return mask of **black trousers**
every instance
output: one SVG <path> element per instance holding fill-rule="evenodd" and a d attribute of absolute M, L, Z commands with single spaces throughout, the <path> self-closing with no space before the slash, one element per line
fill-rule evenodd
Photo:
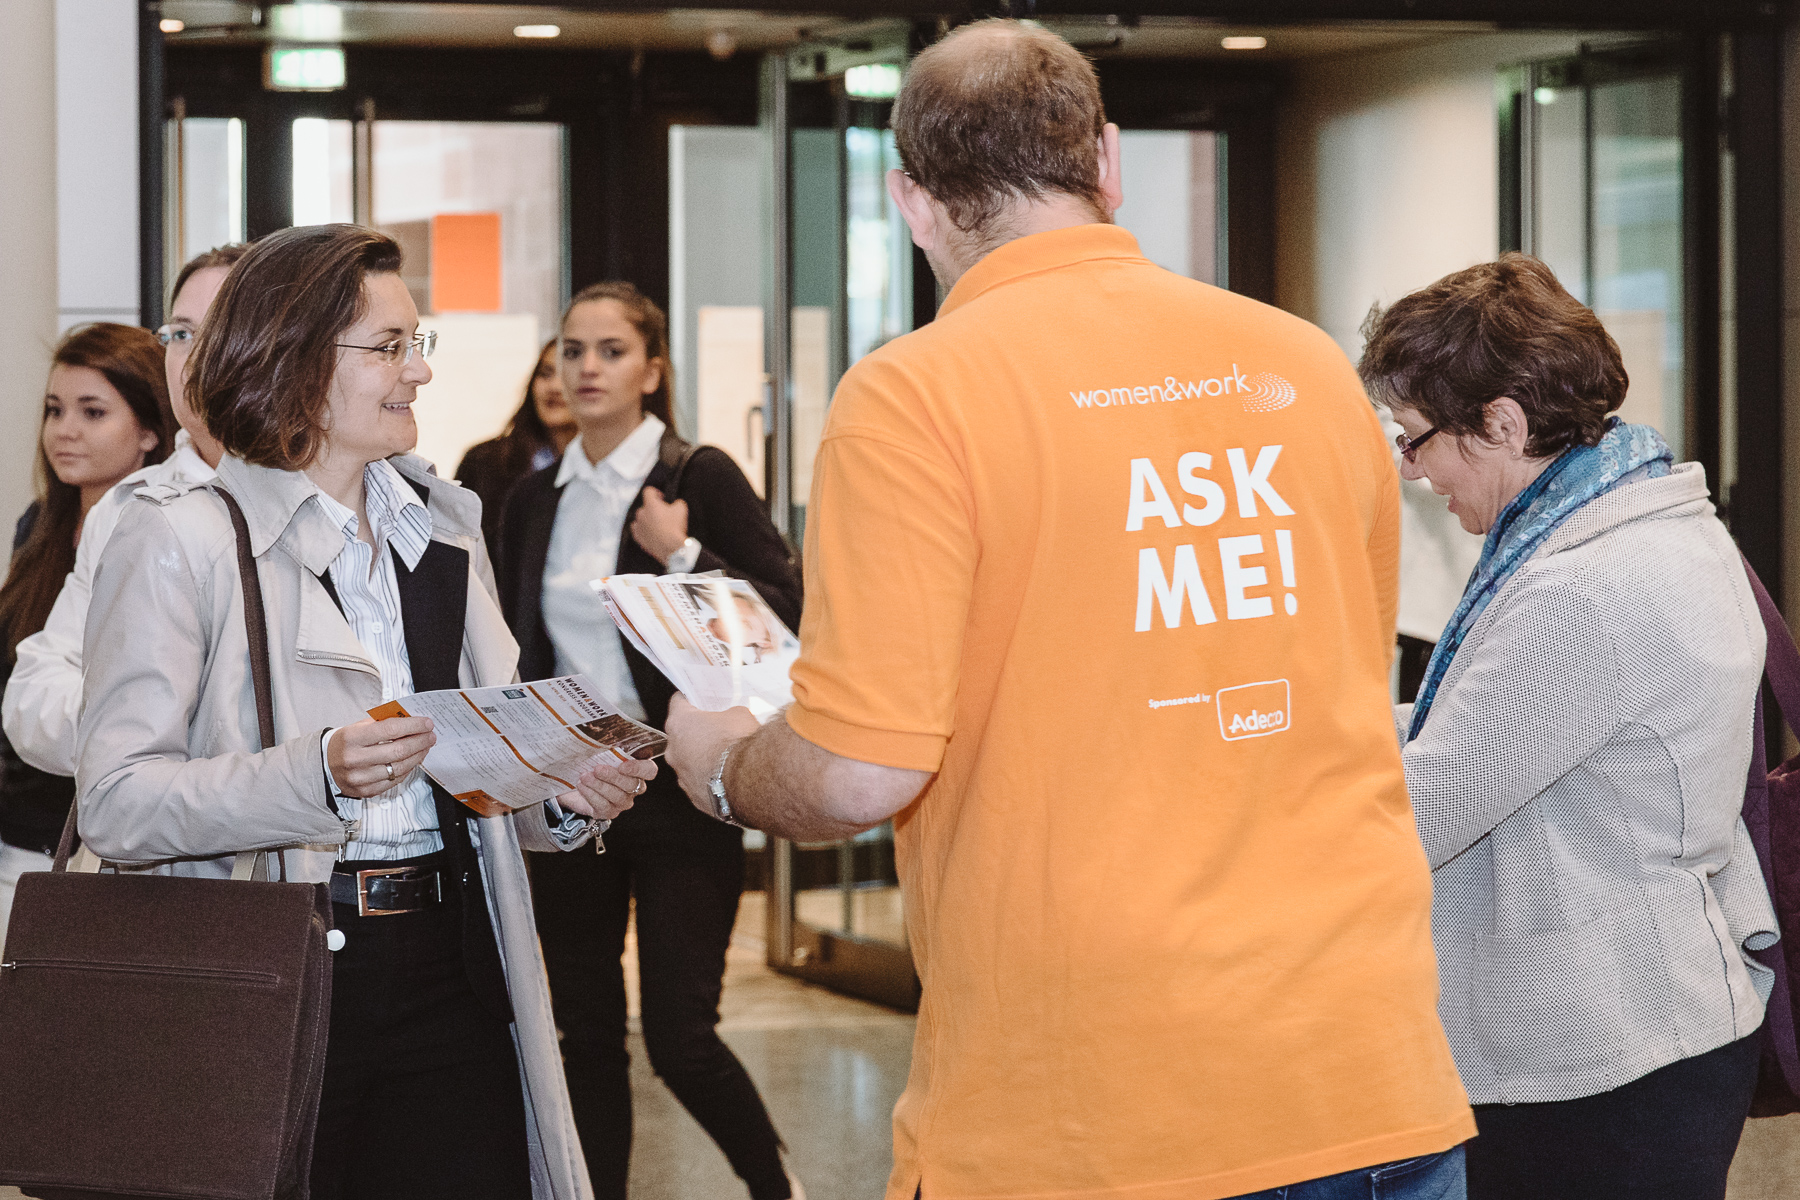
<path fill-rule="evenodd" d="M 715 1032 L 727 949 L 746 871 L 741 831 L 698 814 L 666 771 L 605 836 L 606 851 L 531 856 L 533 897 L 574 1115 L 597 1200 L 626 1200 L 632 1130 L 623 949 L 634 895 L 643 1034 L 653 1070 L 720 1148 L 755 1200 L 782 1200 L 790 1195 L 776 1132 L 749 1074 Z"/>
<path fill-rule="evenodd" d="M 1477 1105 L 1474 1109 L 1479 1135 L 1466 1145 L 1469 1200 L 1721 1200 L 1755 1086 L 1761 1031 L 1734 1043 L 1667 1066 L 1609 1092 L 1564 1102 L 1511 1105 Z"/>
<path fill-rule="evenodd" d="M 523 1095 L 510 1026 L 480 1003 L 469 986 L 463 961 L 460 905 L 448 898 L 444 903 L 415 913 L 360 918 L 354 906 L 334 905 L 334 920 L 347 942 L 334 956 L 329 1042 L 311 1177 L 311 1200 L 435 1200 L 463 1196 L 494 1200 L 531 1200 Z"/>

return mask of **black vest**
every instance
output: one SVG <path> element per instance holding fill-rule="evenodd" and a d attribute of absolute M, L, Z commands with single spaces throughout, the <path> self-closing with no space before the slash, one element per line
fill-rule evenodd
<path fill-rule="evenodd" d="M 470 569 L 468 551 L 436 540 L 430 541 L 416 568 L 410 571 L 393 550 L 405 640 L 415 692 L 458 688 Z M 489 915 L 477 854 L 468 827 L 473 814 L 433 781 L 431 785 L 448 862 L 445 868 L 446 882 L 454 885 L 462 913 L 465 967 L 472 990 L 488 1009 L 503 1020 L 511 1021 L 510 1001 L 496 939 Z M 341 613 L 344 607 L 327 572 L 317 577 Z"/>

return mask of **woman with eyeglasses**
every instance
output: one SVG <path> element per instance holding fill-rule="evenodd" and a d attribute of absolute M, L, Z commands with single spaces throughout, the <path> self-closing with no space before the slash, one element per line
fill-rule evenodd
<path fill-rule="evenodd" d="M 37 498 L 16 523 L 10 567 L 0 591 L 0 680 L 12 673 L 20 641 L 42 630 L 75 559 L 85 516 L 112 487 L 147 463 L 159 462 L 168 454 L 175 435 L 164 374 L 162 349 L 153 335 L 136 327 L 101 322 L 74 329 L 54 348 L 38 437 Z M 4 934 L 17 881 L 23 873 L 48 869 L 74 794 L 72 771 L 55 763 L 27 761 L 8 740 L 0 740 L 0 941 Z"/>
<path fill-rule="evenodd" d="M 453 476 L 483 500 L 482 524 L 490 552 L 497 557 L 502 505 L 510 489 L 528 475 L 557 461 L 579 430 L 565 396 L 556 357 L 557 339 L 552 338 L 542 347 L 521 402 L 502 435 L 473 446 L 464 455 Z"/>
<path fill-rule="evenodd" d="M 365 227 L 329 225 L 289 229 L 260 240 L 228 275 L 193 349 L 186 396 L 224 450 L 213 486 L 144 488 L 122 514 L 96 574 L 85 648 L 87 706 L 78 731 L 81 836 L 98 856 L 137 868 L 225 877 L 237 852 L 253 847 L 281 855 L 287 878 L 328 884 L 344 945 L 334 954 L 330 1035 L 311 1171 L 313 1200 L 362 1197 L 576 1198 L 584 1187 L 535 935 L 521 846 L 554 852 L 586 844 L 596 820 L 617 816 L 654 771 L 652 764 L 592 765 L 572 792 L 509 817 L 477 818 L 419 770 L 435 738 L 427 718 L 370 719 L 368 709 L 417 691 L 508 683 L 516 678 L 517 650 L 495 602 L 476 498 L 409 454 L 418 434 L 411 410 L 436 338 L 420 329 L 393 240 Z M 225 493 L 242 509 L 260 583 L 269 644 L 276 744 L 259 739 L 237 547 Z"/>
<path fill-rule="evenodd" d="M 1720 1199 L 1757 1078 L 1760 1028 L 1771 974 L 1750 955 L 1776 938 L 1775 916 L 1741 815 L 1765 637 L 1741 558 L 1713 509 L 1699 464 L 1678 464 L 1655 429 L 1618 421 L 1628 382 L 1616 342 L 1539 260 L 1512 254 L 1449 276 L 1371 317 L 1360 371 L 1373 396 L 1393 411 L 1405 478 L 1428 480 L 1469 532 L 1486 536 L 1478 564 L 1430 660 L 1416 703 L 1396 710 L 1408 787 L 1434 878 L 1433 930 L 1441 976 L 1440 1012 L 1480 1130 L 1466 1150 L 1471 1200 Z"/>

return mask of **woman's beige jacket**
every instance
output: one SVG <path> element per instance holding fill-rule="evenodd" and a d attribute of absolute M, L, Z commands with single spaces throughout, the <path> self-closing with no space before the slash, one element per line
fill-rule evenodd
<path fill-rule="evenodd" d="M 217 476 L 243 507 L 259 572 L 268 624 L 277 745 L 260 749 L 233 529 L 222 501 L 207 488 L 146 487 L 128 504 L 96 570 L 84 644 L 84 701 L 77 743 L 79 830 L 88 848 L 107 861 L 179 874 L 228 875 L 236 852 L 284 847 L 289 879 L 326 882 L 347 832 L 328 805 L 320 739 L 325 729 L 356 721 L 383 699 L 377 670 L 318 580 L 343 546 L 343 534 L 324 513 L 304 475 L 253 466 L 227 456 Z M 572 1120 L 521 849 L 573 849 L 551 836 L 541 806 L 511 816 L 471 821 L 510 996 L 525 1093 L 535 1200 L 586 1200 L 591 1187 Z M 391 461 L 403 475 L 428 487 L 433 539 L 467 550 L 470 566 L 460 681 L 471 688 L 513 681 L 518 650 L 497 607 L 476 495 L 436 477 L 426 461 L 407 455 Z"/>

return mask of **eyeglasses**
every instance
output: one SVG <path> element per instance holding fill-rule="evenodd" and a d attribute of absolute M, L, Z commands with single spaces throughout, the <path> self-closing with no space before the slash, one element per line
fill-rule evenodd
<path fill-rule="evenodd" d="M 1407 463 L 1416 463 L 1418 448 L 1441 430 L 1435 425 L 1416 438 L 1410 438 L 1404 433 L 1397 435 L 1394 439 L 1395 444 Z"/>
<path fill-rule="evenodd" d="M 186 326 L 164 325 L 156 330 L 154 335 L 165 348 L 177 343 L 186 346 L 197 336 L 197 331 Z"/>
<path fill-rule="evenodd" d="M 416 353 L 422 358 L 428 358 L 433 354 L 437 341 L 437 332 L 433 330 L 420 332 L 410 339 L 397 339 L 380 345 L 372 346 L 339 343 L 335 344 L 338 348 L 358 349 L 377 354 L 385 364 L 405 366 Z"/>

